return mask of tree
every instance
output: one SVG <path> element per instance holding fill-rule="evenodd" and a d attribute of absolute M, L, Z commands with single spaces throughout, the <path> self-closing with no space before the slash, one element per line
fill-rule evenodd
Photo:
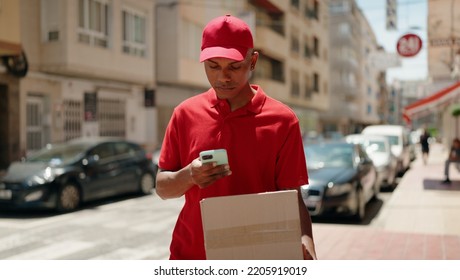
<path fill-rule="evenodd" d="M 453 117 L 455 117 L 456 122 L 455 120 L 456 137 L 458 137 L 459 136 L 458 131 L 458 126 L 459 128 L 458 121 L 460 114 L 460 104 L 453 104 L 453 106 L 451 108 L 451 113 Z"/>

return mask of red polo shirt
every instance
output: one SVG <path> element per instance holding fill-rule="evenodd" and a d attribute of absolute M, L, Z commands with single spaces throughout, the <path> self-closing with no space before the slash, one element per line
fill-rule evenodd
<path fill-rule="evenodd" d="M 228 103 L 224 100 L 219 100 L 212 88 L 206 92 L 188 99 L 176 107 L 167 128 L 162 148 L 159 165 L 162 170 L 178 171 L 199 156 L 199 151 L 226 148 L 232 175 L 222 179 L 204 189 L 194 186 L 185 193 L 185 203 L 176 223 L 170 248 L 171 252 L 170 259 L 206 259 L 199 200 L 209 197 L 255 193 L 295 188 L 308 183 L 306 164 L 301 135 L 297 117 L 289 107 L 266 95 L 260 87 L 253 85 L 257 92 L 251 101 L 243 107 L 231 112 Z"/>

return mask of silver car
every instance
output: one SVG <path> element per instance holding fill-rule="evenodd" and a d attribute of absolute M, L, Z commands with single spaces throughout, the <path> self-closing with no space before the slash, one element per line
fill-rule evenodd
<path fill-rule="evenodd" d="M 396 178 L 398 174 L 397 165 L 397 159 L 391 151 L 391 146 L 387 137 L 378 135 L 351 134 L 345 137 L 345 140 L 350 143 L 361 144 L 366 151 L 368 155 L 372 160 L 378 172 L 378 185 L 380 186 L 394 188 L 396 185 Z"/>

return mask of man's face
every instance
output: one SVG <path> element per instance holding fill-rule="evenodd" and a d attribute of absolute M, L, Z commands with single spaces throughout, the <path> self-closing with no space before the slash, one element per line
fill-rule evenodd
<path fill-rule="evenodd" d="M 247 86 L 251 73 L 251 65 L 255 65 L 257 59 L 256 54 L 251 53 L 242 61 L 237 61 L 226 58 L 212 58 L 204 61 L 205 71 L 208 79 L 211 85 L 215 90 L 219 99 L 230 99 L 238 95 L 245 86 Z"/>

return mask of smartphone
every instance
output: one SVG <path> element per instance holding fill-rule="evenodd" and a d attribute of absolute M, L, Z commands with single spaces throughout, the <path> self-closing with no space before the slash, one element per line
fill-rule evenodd
<path fill-rule="evenodd" d="M 204 163 L 212 162 L 216 162 L 217 165 L 228 164 L 228 160 L 227 151 L 224 149 L 217 149 L 213 150 L 208 150 L 200 152 L 200 160 Z"/>

